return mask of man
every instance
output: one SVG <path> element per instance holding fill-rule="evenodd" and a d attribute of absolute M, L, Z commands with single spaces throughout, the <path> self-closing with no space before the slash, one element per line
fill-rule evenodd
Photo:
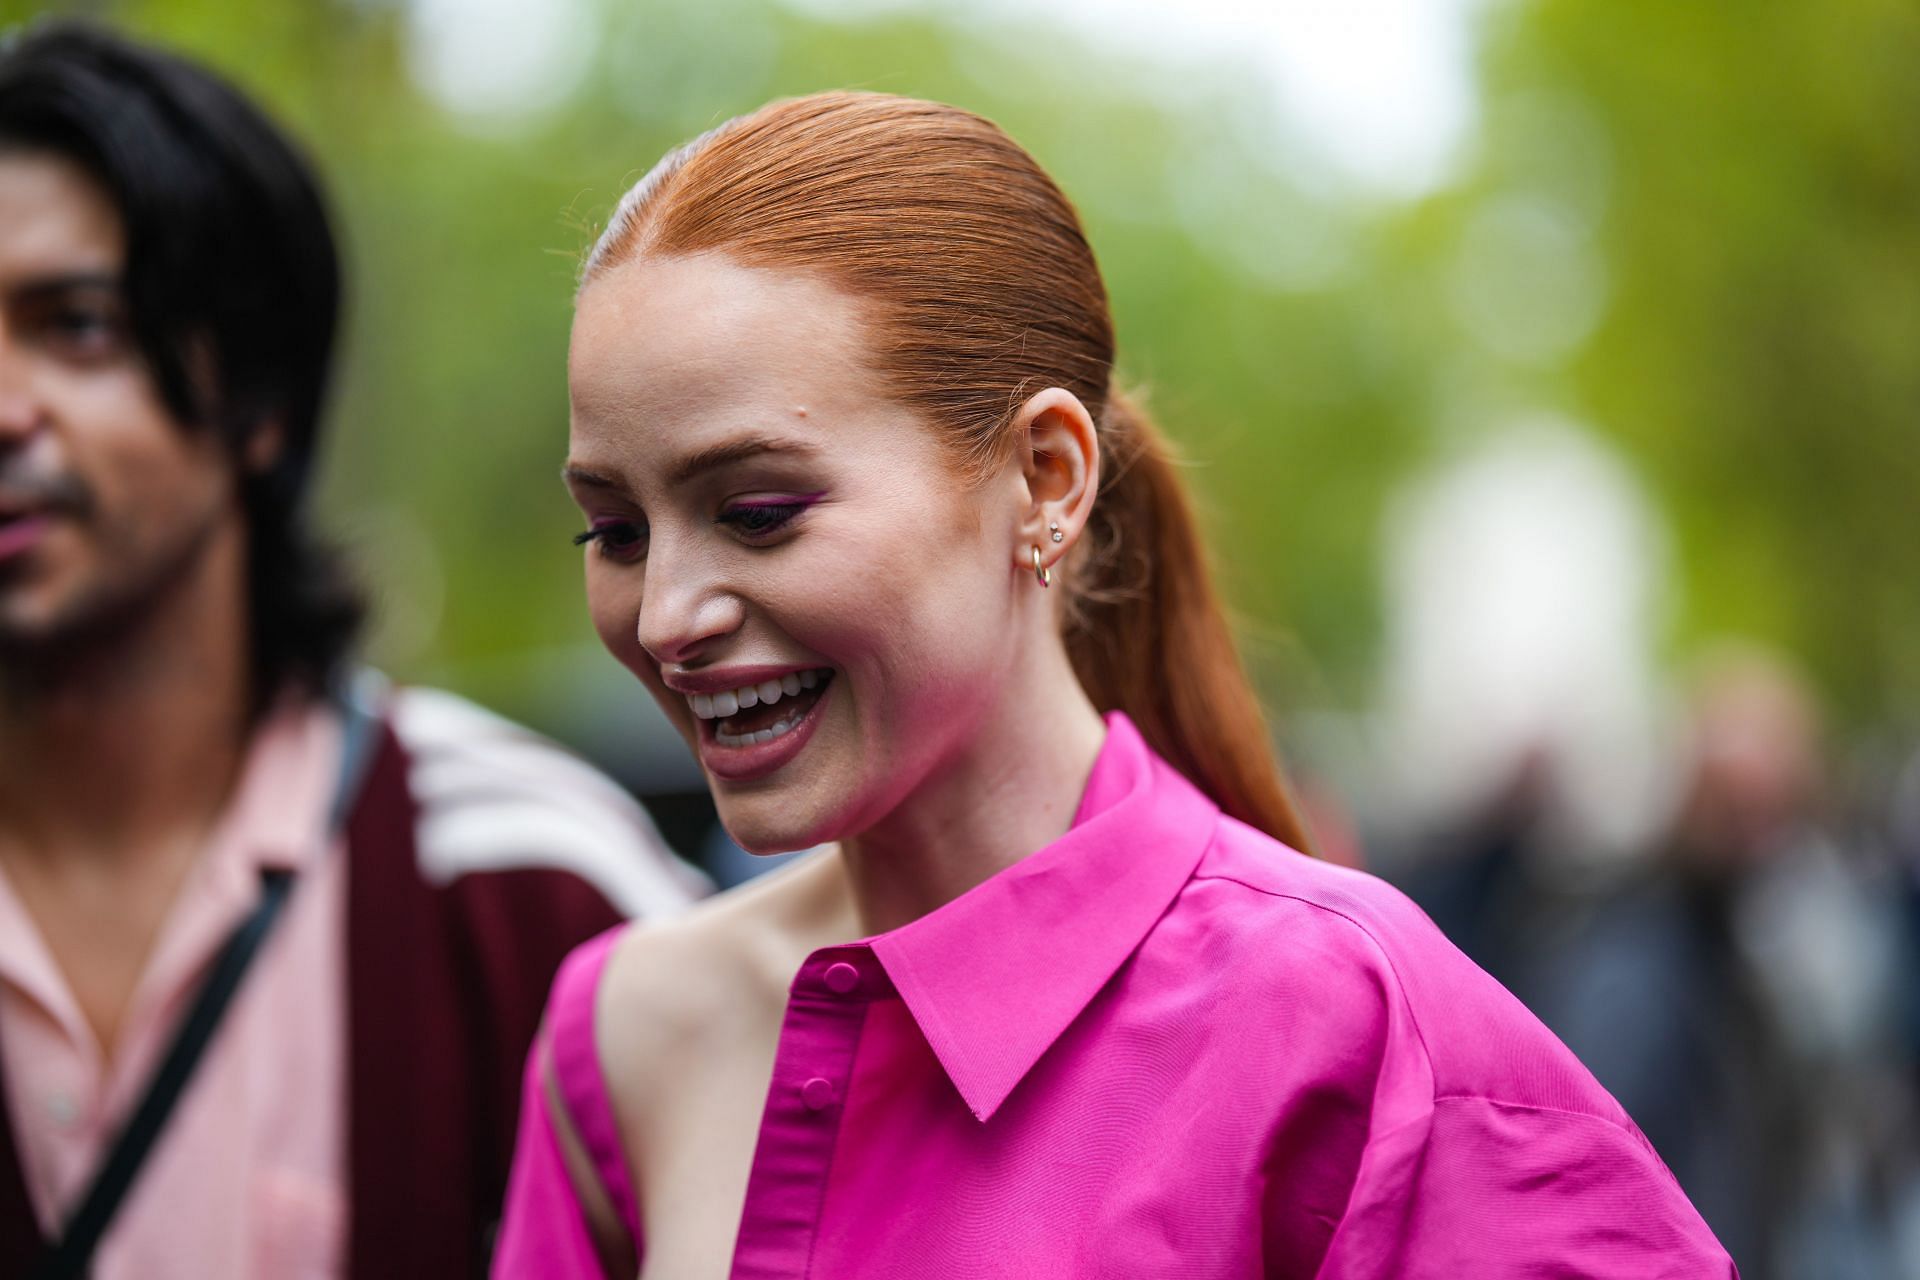
<path fill-rule="evenodd" d="M 551 974 L 565 951 L 628 913 L 671 911 L 692 887 L 623 792 L 541 741 L 443 693 L 382 694 L 343 669 L 361 610 L 302 517 L 336 323 L 336 252 L 315 184 L 287 142 L 233 90 L 198 67 L 84 27 L 43 27 L 0 47 L 0 1101 L 0 1275 L 71 1274 L 116 1277 L 455 1276 L 481 1270 L 510 1155 L 520 1069 Z"/>

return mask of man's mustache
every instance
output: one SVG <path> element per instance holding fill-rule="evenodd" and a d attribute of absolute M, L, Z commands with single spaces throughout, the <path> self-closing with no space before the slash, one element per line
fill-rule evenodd
<path fill-rule="evenodd" d="M 68 473 L 46 473 L 0 459 L 0 515 L 48 512 L 82 517 L 90 513 L 94 505 L 92 492 L 78 476 Z"/>

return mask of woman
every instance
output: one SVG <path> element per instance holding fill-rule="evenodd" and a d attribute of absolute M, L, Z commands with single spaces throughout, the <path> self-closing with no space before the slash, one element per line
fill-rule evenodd
<path fill-rule="evenodd" d="M 756 853 L 831 845 L 676 922 L 611 934 L 577 953 L 557 984 L 529 1071 L 521 1143 L 496 1274 L 698 1277 L 1727 1275 L 1731 1265 L 1631 1121 L 1551 1035 L 1384 884 L 1310 859 L 1202 563 L 1192 518 L 1159 436 L 1111 386 L 1113 338 L 1104 289 L 1073 209 L 1032 160 L 993 125 L 954 108 L 878 95 L 830 94 L 772 104 L 671 153 L 626 196 L 586 264 L 572 336 L 570 489 L 586 517 L 588 599 L 602 640 L 647 686 L 699 755 L 728 832 Z"/>

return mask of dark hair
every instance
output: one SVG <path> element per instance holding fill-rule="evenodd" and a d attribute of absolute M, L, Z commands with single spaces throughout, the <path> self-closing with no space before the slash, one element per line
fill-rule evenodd
<path fill-rule="evenodd" d="M 828 93 L 776 102 L 721 126 L 670 154 L 625 195 L 585 264 L 583 284 L 630 259 L 716 251 L 750 265 L 815 271 L 867 303 L 880 333 L 878 364 L 894 393 L 942 430 L 967 477 L 979 481 L 1008 454 L 1014 415 L 1027 395 L 1053 385 L 1072 391 L 1095 417 L 1103 453 L 1101 486 L 1084 543 L 1062 565 L 1065 642 L 1077 676 L 1097 708 L 1124 710 L 1155 750 L 1211 796 L 1225 812 L 1306 851 L 1308 836 L 1285 788 L 1266 725 L 1211 581 L 1200 533 L 1167 443 L 1145 413 L 1113 385 L 1114 337 L 1104 284 L 1072 204 L 1034 160 L 993 123 L 952 106 L 880 94 Z"/>
<path fill-rule="evenodd" d="M 211 72 L 178 56 L 139 45 L 89 25 L 62 22 L 37 25 L 0 43 L 0 147 L 56 154 L 89 172 L 117 207 L 127 237 L 123 287 L 133 335 L 168 410 L 190 429 L 216 432 L 234 462 L 248 534 L 248 606 L 256 708 L 289 684 L 316 691 L 332 679 L 356 638 L 365 608 L 336 558 L 312 538 L 302 508 L 318 440 L 340 304 L 339 260 L 325 207 L 309 167 L 285 137 L 235 89 Z M 279 458 L 264 472 L 244 464 L 246 446 L 260 430 L 276 428 L 283 439 Z"/>

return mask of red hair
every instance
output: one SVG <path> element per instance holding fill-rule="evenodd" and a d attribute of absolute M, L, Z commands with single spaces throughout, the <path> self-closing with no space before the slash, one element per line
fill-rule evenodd
<path fill-rule="evenodd" d="M 990 121 L 946 105 L 880 94 L 828 93 L 777 102 L 726 123 L 669 154 L 624 197 L 585 264 L 585 280 L 639 256 L 719 252 L 746 266 L 815 272 L 871 308 L 874 362 L 889 391 L 947 434 L 963 474 L 977 482 L 1001 465 L 1014 445 L 1011 422 L 1028 395 L 1056 385 L 1076 395 L 1096 421 L 1102 452 L 1102 484 L 1083 543 L 1064 568 L 1066 644 L 1077 676 L 1098 709 L 1125 711 L 1154 749 L 1234 816 L 1302 850 L 1306 835 L 1280 776 L 1269 734 L 1215 591 L 1193 513 L 1160 431 L 1111 384 L 1115 341 L 1105 288 L 1074 208 L 1034 159 Z"/>

